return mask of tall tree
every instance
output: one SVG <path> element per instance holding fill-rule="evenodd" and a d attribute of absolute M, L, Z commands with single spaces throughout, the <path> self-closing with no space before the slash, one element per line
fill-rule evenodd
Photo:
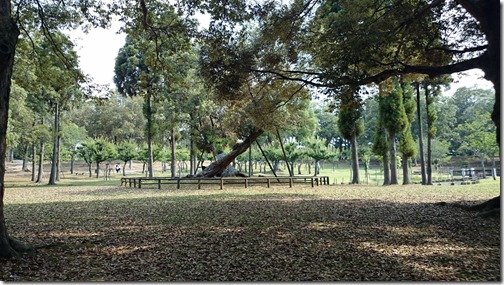
<path fill-rule="evenodd" d="M 341 134 L 345 139 L 350 141 L 352 157 L 352 171 L 353 175 L 351 184 L 360 184 L 359 171 L 359 163 L 357 139 L 364 130 L 364 125 L 362 119 L 362 102 L 359 95 L 356 96 L 353 94 L 358 93 L 358 89 L 350 88 L 344 90 L 340 96 L 341 100 L 339 107 L 338 118 L 338 127 Z"/>
<path fill-rule="evenodd" d="M 382 90 L 385 92 L 381 94 L 382 98 L 380 106 L 381 109 L 382 121 L 384 127 L 387 131 L 388 137 L 388 144 L 390 148 L 390 159 L 391 179 L 390 184 L 398 184 L 398 177 L 396 153 L 397 149 L 396 139 L 398 135 L 402 133 L 408 124 L 408 119 L 406 115 L 403 103 L 403 91 L 400 84 L 396 81 L 392 81 L 389 86 L 384 86 Z M 390 91 L 384 91 L 389 89 Z"/>
<path fill-rule="evenodd" d="M 413 90 L 411 85 L 407 83 L 401 82 L 401 88 L 403 91 L 403 104 L 405 112 L 407 118 L 407 122 L 405 127 L 399 137 L 399 145 L 398 149 L 402 155 L 403 179 L 403 184 L 410 184 L 411 182 L 409 175 L 410 158 L 416 156 L 416 147 L 415 149 L 411 128 L 412 123 L 415 117 L 416 106 L 413 94 Z"/>
<path fill-rule="evenodd" d="M 177 72 L 177 66 L 173 58 L 177 54 L 189 49 L 190 38 L 189 34 L 194 24 L 180 17 L 172 4 L 162 1 L 149 1 L 141 0 L 140 5 L 140 13 L 138 13 L 137 6 L 129 3 L 117 3 L 117 9 L 123 12 L 127 17 L 125 29 L 128 35 L 124 47 L 120 49 L 116 62 L 114 80 L 120 93 L 129 96 L 141 95 L 144 99 L 144 114 L 147 121 L 146 128 L 146 135 L 149 152 L 148 170 L 149 177 L 153 177 L 153 160 L 152 155 L 153 140 L 158 128 L 153 117 L 156 112 L 154 103 L 161 100 L 162 96 L 167 94 L 172 87 L 174 76 Z"/>
<path fill-rule="evenodd" d="M 154 44 L 144 38 L 135 39 L 135 38 L 127 35 L 125 45 L 120 49 L 116 60 L 114 81 L 116 84 L 118 92 L 126 96 L 135 96 L 139 95 L 143 97 L 144 101 L 143 113 L 147 122 L 145 128 L 148 150 L 148 173 L 149 177 L 153 178 L 153 155 L 152 153 L 153 141 L 155 133 L 154 116 L 155 110 L 152 109 L 154 95 L 161 96 L 157 92 L 161 83 L 161 75 L 148 66 L 148 55 L 153 52 Z"/>
<path fill-rule="evenodd" d="M 384 179 L 383 185 L 390 185 L 390 163 L 389 159 L 390 155 L 388 139 L 387 138 L 387 134 L 386 130 L 384 126 L 385 125 L 383 121 L 384 117 L 382 113 L 384 110 L 383 108 L 379 108 L 378 113 L 378 117 L 376 129 L 373 140 L 372 149 L 373 153 L 378 156 L 382 159 Z M 380 105 L 382 104 L 381 101 L 385 99 L 378 94 L 377 97 Z"/>
<path fill-rule="evenodd" d="M 434 104 L 441 92 L 441 86 L 446 82 L 446 78 L 442 76 L 436 78 L 430 79 L 426 79 L 422 82 L 422 86 L 423 86 L 426 105 L 426 111 L 427 133 L 427 151 L 426 174 L 427 176 L 426 185 L 432 185 L 432 167 L 433 163 L 432 152 L 432 141 L 436 134 L 437 130 L 435 124 L 437 120 L 437 115 L 435 110 L 433 107 Z"/>

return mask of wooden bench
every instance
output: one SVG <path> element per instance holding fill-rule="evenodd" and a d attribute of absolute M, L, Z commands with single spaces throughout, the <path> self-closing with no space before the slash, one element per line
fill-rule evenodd
<path fill-rule="evenodd" d="M 273 177 L 267 176 L 269 177 L 224 177 L 206 178 L 202 177 L 180 178 L 173 178 L 159 177 L 155 178 L 139 177 L 121 177 L 121 185 L 137 188 L 142 188 L 142 185 L 157 185 L 157 189 L 161 189 L 161 185 L 168 184 L 176 184 L 178 189 L 180 189 L 180 185 L 184 184 L 197 185 L 200 190 L 202 184 L 215 184 L 220 185 L 220 189 L 224 189 L 224 184 L 239 184 L 244 185 L 245 188 L 252 184 L 266 184 L 269 189 L 272 183 L 288 183 L 292 189 L 294 183 L 310 183 L 312 187 L 322 185 L 329 185 L 329 176 L 297 176 L 291 177 L 285 176 Z"/>

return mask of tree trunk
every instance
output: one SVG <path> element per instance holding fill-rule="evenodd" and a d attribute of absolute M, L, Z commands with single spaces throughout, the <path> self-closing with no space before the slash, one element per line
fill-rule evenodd
<path fill-rule="evenodd" d="M 32 173 L 31 181 L 35 181 L 36 179 L 36 154 L 37 148 L 35 143 L 33 144 L 32 145 L 32 169 L 31 173 Z"/>
<path fill-rule="evenodd" d="M 22 170 L 24 171 L 28 171 L 28 167 L 29 155 L 29 146 L 27 143 L 23 148 L 24 156 L 23 154 Z"/>
<path fill-rule="evenodd" d="M 426 115 L 428 133 L 427 136 L 427 157 L 426 174 L 427 176 L 426 185 L 431 185 L 433 184 L 432 179 L 432 141 L 433 135 L 431 130 L 432 128 L 433 123 L 430 117 L 429 116 L 430 99 L 429 98 L 430 94 L 429 90 L 428 85 L 425 85 L 425 91 L 426 107 L 426 111 L 427 117 Z"/>
<path fill-rule="evenodd" d="M 269 160 L 263 150 L 258 141 L 256 139 L 256 143 L 259 149 L 266 161 L 275 177 L 277 177 L 277 175 L 274 168 L 272 166 Z M 261 173 L 262 169 L 262 164 L 260 164 L 261 167 L 259 172 Z M 266 166 L 264 166 L 264 174 L 266 171 Z"/>
<path fill-rule="evenodd" d="M 51 168 L 49 180 L 48 185 L 55 185 L 56 183 L 56 177 L 58 166 L 57 168 L 58 159 L 57 154 L 59 139 L 58 132 L 59 134 L 58 123 L 58 110 L 59 108 L 58 103 L 55 103 L 54 117 L 53 128 L 53 147 L 51 164 Z"/>
<path fill-rule="evenodd" d="M 60 133 L 58 133 L 58 137 L 57 139 L 58 143 L 56 156 L 57 156 L 56 162 L 57 160 L 56 171 L 56 181 L 60 182 L 61 164 L 61 145 L 62 139 Z M 61 126 L 59 126 L 58 129 L 61 129 Z"/>
<path fill-rule="evenodd" d="M 393 185 L 399 184 L 398 181 L 397 160 L 397 156 L 396 158 L 397 153 L 396 146 L 395 138 L 395 134 L 393 133 L 389 133 L 389 137 L 390 157 L 390 184 Z"/>
<path fill-rule="evenodd" d="M 383 185 L 390 185 L 390 164 L 389 160 L 388 155 L 384 155 L 383 158 L 384 176 L 384 180 Z"/>
<path fill-rule="evenodd" d="M 288 162 L 288 160 L 283 143 L 279 132 L 277 128 L 276 130 L 277 136 L 282 150 L 283 156 L 286 164 L 287 170 L 288 168 L 289 176 L 291 177 L 293 176 L 293 172 L 292 172 Z"/>
<path fill-rule="evenodd" d="M 43 170 L 43 162 L 45 149 L 44 144 L 42 141 L 40 144 L 39 158 L 38 163 L 38 171 L 37 178 L 35 182 L 37 183 L 41 183 L 42 182 Z"/>
<path fill-rule="evenodd" d="M 352 174 L 353 172 L 352 184 L 358 184 L 360 183 L 359 170 L 358 149 L 357 142 L 357 138 L 355 134 L 352 134 L 351 142 L 352 160 Z"/>
<path fill-rule="evenodd" d="M 194 141 L 191 135 L 190 140 L 190 167 L 189 172 L 190 176 L 194 176 L 196 172 L 196 154 L 194 150 Z"/>
<path fill-rule="evenodd" d="M 417 101 L 416 99 L 417 106 L 418 128 L 419 132 L 418 136 L 419 140 L 419 147 L 420 155 L 421 171 L 422 185 L 426 185 L 427 183 L 425 164 L 424 146 L 423 139 L 423 132 L 422 121 L 420 103 L 421 98 L 420 93 L 420 85 L 418 82 L 416 85 Z"/>
<path fill-rule="evenodd" d="M 263 134 L 264 131 L 260 129 L 254 129 L 251 133 L 243 142 L 235 144 L 230 152 L 221 159 L 215 161 L 208 166 L 203 172 L 203 177 L 213 177 L 220 173 L 232 162 L 233 162 L 236 157 L 246 151 L 250 146 L 259 136 Z"/>
<path fill-rule="evenodd" d="M 145 114 L 147 121 L 147 137 L 148 153 L 147 168 L 148 176 L 149 178 L 153 178 L 153 114 L 151 106 L 151 95 L 149 92 L 147 95 L 147 99 L 145 103 L 146 105 L 146 109 Z"/>
<path fill-rule="evenodd" d="M 427 166 L 426 170 L 427 174 L 427 178 L 426 185 L 433 185 L 432 176 L 432 136 L 430 135 L 428 135 L 427 142 Z"/>
<path fill-rule="evenodd" d="M 176 135 L 175 130 L 173 127 L 171 130 L 171 172 L 171 178 L 176 177 L 176 170 L 177 172 L 176 163 Z"/>
<path fill-rule="evenodd" d="M 403 154 L 402 157 L 402 161 L 403 179 L 403 185 L 411 184 L 411 182 L 409 172 L 409 157 Z"/>
<path fill-rule="evenodd" d="M 249 149 L 248 160 L 248 176 L 251 177 L 253 176 L 253 170 L 252 153 L 252 148 L 250 145 Z"/>
<path fill-rule="evenodd" d="M 88 163 L 89 177 L 92 177 L 92 163 L 90 163 L 92 162 Z"/>
<path fill-rule="evenodd" d="M 75 153 L 73 150 L 71 153 L 70 168 L 70 174 L 74 174 L 74 170 L 75 158 Z"/>
<path fill-rule="evenodd" d="M 100 164 L 100 162 L 96 162 L 96 168 L 95 170 L 96 174 L 96 178 L 99 178 Z"/>
<path fill-rule="evenodd" d="M 0 0 L 0 257 L 4 257 L 9 258 L 17 255 L 16 250 L 7 230 L 4 213 L 4 198 L 5 188 L 4 184 L 5 174 L 5 157 L 7 144 L 6 139 L 8 121 L 9 101 L 13 63 L 16 45 L 19 33 L 19 29 L 11 17 L 11 0 Z"/>

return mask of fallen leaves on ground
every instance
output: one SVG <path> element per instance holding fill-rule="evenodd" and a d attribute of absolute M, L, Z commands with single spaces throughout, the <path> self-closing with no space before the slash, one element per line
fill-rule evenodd
<path fill-rule="evenodd" d="M 1 260 L 0 280 L 31 281 L 441 281 L 500 281 L 500 221 L 496 219 L 483 219 L 475 213 L 456 208 L 436 206 L 433 202 L 486 199 L 499 194 L 499 186 L 475 193 L 460 188 L 415 186 L 395 187 L 368 187 L 332 185 L 312 188 L 258 187 L 217 190 L 210 188 L 201 190 L 139 189 L 116 187 L 17 188 L 7 190 L 5 211 L 9 232 L 15 237 L 32 245 L 51 244 L 55 246 L 39 249 L 36 255 L 25 255 L 16 260 Z"/>

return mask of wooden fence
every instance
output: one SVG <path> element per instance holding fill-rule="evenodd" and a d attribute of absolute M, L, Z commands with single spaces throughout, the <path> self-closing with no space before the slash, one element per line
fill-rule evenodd
<path fill-rule="evenodd" d="M 138 188 L 142 188 L 142 186 L 151 185 L 157 185 L 157 189 L 161 189 L 161 185 L 168 184 L 176 184 L 178 189 L 180 189 L 180 185 L 186 184 L 195 185 L 200 189 L 202 184 L 216 184 L 220 185 L 220 189 L 223 189 L 225 184 L 242 184 L 246 189 L 249 185 L 258 184 L 266 184 L 268 188 L 274 183 L 288 183 L 292 189 L 294 183 L 307 183 L 311 184 L 311 187 L 322 185 L 329 185 L 329 176 L 296 176 L 292 177 L 282 176 L 278 177 L 224 177 L 206 178 L 202 177 L 182 178 L 165 178 L 129 177 L 121 177 L 121 185 Z"/>

